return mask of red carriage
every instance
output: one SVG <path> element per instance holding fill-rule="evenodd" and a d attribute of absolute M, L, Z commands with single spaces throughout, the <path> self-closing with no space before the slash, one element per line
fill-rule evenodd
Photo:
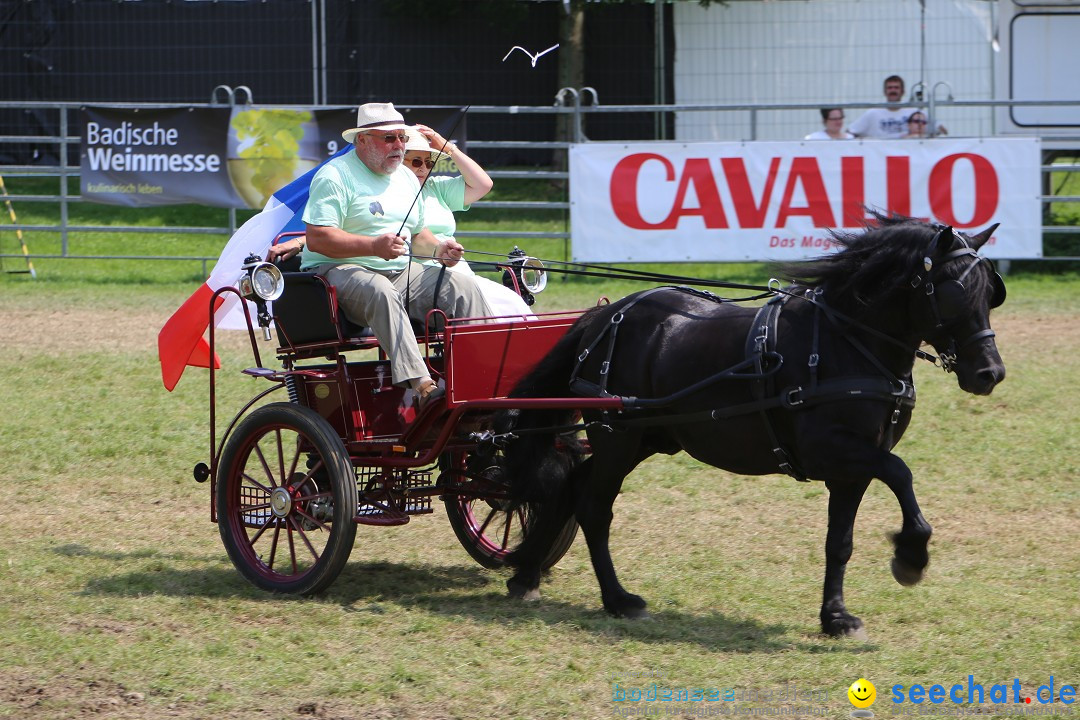
<path fill-rule="evenodd" d="M 271 385 L 251 399 L 218 435 L 214 370 L 210 374 L 210 463 L 195 466 L 196 480 L 211 480 L 212 514 L 233 564 L 254 585 L 269 591 L 308 594 L 323 590 L 334 581 L 348 560 L 358 525 L 391 526 L 408 523 L 412 516 L 432 513 L 434 500 L 441 500 L 458 539 L 477 563 L 496 569 L 530 529 L 527 508 L 510 509 L 500 450 L 491 440 L 491 422 L 497 410 L 534 407 L 619 407 L 616 398 L 507 398 L 516 381 L 540 359 L 578 318 L 580 311 L 488 320 L 452 319 L 434 310 L 417 336 L 433 375 L 445 382 L 446 397 L 420 409 L 408 390 L 391 385 L 389 363 L 371 333 L 353 325 L 339 312 L 334 288 L 314 273 L 285 272 L 251 257 L 238 286 L 219 289 L 211 299 L 211 309 L 218 297 L 231 292 L 256 305 L 258 322 L 269 341 L 271 318 L 276 328 L 278 370 L 264 365 L 249 312 L 247 323 L 256 366 L 242 371 Z M 526 295 L 529 269 L 523 254 L 514 254 L 501 268 L 514 288 Z M 554 565 L 572 544 L 578 527 L 571 519 L 544 563 Z M 212 353 L 216 336 L 211 322 L 210 343 Z"/>

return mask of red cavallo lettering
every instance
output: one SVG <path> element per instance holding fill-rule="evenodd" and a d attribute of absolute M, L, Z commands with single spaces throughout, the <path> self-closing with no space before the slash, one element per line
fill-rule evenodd
<path fill-rule="evenodd" d="M 808 157 L 797 157 L 792 160 L 792 165 L 776 222 L 777 228 L 784 227 L 789 216 L 802 215 L 809 216 L 816 227 L 834 227 L 835 221 L 829 200 L 816 158 Z M 807 203 L 806 207 L 793 207 L 791 203 L 797 182 L 802 184 Z"/>

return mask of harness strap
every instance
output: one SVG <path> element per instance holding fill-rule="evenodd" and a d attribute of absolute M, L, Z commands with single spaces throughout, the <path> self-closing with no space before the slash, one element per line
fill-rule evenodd
<path fill-rule="evenodd" d="M 638 303 L 654 293 L 664 290 L 672 289 L 676 290 L 722 303 L 723 299 L 711 293 L 681 286 L 662 286 L 651 289 L 640 294 L 611 317 L 608 324 L 597 334 L 586 348 L 578 357 L 570 378 L 570 388 L 580 394 L 599 397 L 614 397 L 607 392 L 607 387 L 618 330 L 627 313 Z M 581 368 L 591 354 L 606 337 L 608 342 L 605 358 L 600 367 L 600 385 L 584 380 L 580 377 Z"/>
<path fill-rule="evenodd" d="M 810 375 L 810 392 L 816 391 L 818 380 L 818 369 L 820 362 L 820 356 L 819 352 L 820 342 L 820 332 L 821 318 L 822 314 L 819 307 L 814 306 L 811 351 L 808 357 L 807 364 Z"/>
<path fill-rule="evenodd" d="M 849 400 L 875 400 L 894 404 L 899 403 L 901 407 L 914 407 L 917 393 L 911 383 L 905 383 L 900 387 L 894 386 L 885 379 L 874 376 L 854 376 L 822 381 L 815 393 L 802 386 L 791 386 L 783 389 L 776 395 L 758 400 L 714 409 L 679 414 L 632 418 L 621 417 L 611 423 L 614 429 L 655 425 L 688 424 L 714 420 L 721 420 L 753 413 L 765 409 L 803 410 L 822 403 Z"/>
<path fill-rule="evenodd" d="M 799 469 L 788 451 L 780 442 L 768 412 L 773 406 L 765 403 L 765 398 L 777 399 L 771 379 L 764 376 L 767 360 L 767 352 L 776 350 L 778 320 L 787 296 L 777 296 L 759 309 L 748 333 L 747 344 L 749 349 L 748 354 L 753 359 L 758 377 L 753 383 L 752 387 L 761 420 L 769 439 L 773 454 L 776 458 L 779 469 L 799 481 L 807 481 L 806 475 Z"/>

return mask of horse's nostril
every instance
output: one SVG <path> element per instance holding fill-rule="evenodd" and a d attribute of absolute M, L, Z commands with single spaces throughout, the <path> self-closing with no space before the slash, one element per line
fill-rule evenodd
<path fill-rule="evenodd" d="M 981 382 L 987 385 L 996 385 L 1005 379 L 1005 368 L 1001 366 L 980 370 L 977 374 Z"/>

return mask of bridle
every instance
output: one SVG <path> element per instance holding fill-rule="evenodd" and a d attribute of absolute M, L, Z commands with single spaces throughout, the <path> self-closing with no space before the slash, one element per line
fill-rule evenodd
<path fill-rule="evenodd" d="M 912 289 L 922 288 L 929 303 L 936 329 L 944 328 L 963 311 L 967 291 L 962 281 L 982 262 L 989 263 L 992 271 L 991 281 L 993 290 L 989 307 L 996 308 L 1004 302 L 1006 294 L 1004 281 L 994 268 L 992 261 L 970 246 L 965 238 L 948 226 L 938 226 L 938 231 L 929 246 L 923 261 L 923 273 L 917 272 L 911 279 Z M 997 336 L 991 328 L 987 327 L 976 331 L 959 342 L 953 333 L 948 334 L 948 345 L 940 354 L 940 363 L 945 372 L 951 372 L 957 360 L 959 351 L 971 344 Z M 966 258 L 970 259 L 967 266 L 958 277 L 934 282 L 940 272 L 946 264 Z M 936 266 L 932 259 L 939 246 L 946 241 L 948 250 Z M 952 249 L 959 241 L 960 247 Z"/>

